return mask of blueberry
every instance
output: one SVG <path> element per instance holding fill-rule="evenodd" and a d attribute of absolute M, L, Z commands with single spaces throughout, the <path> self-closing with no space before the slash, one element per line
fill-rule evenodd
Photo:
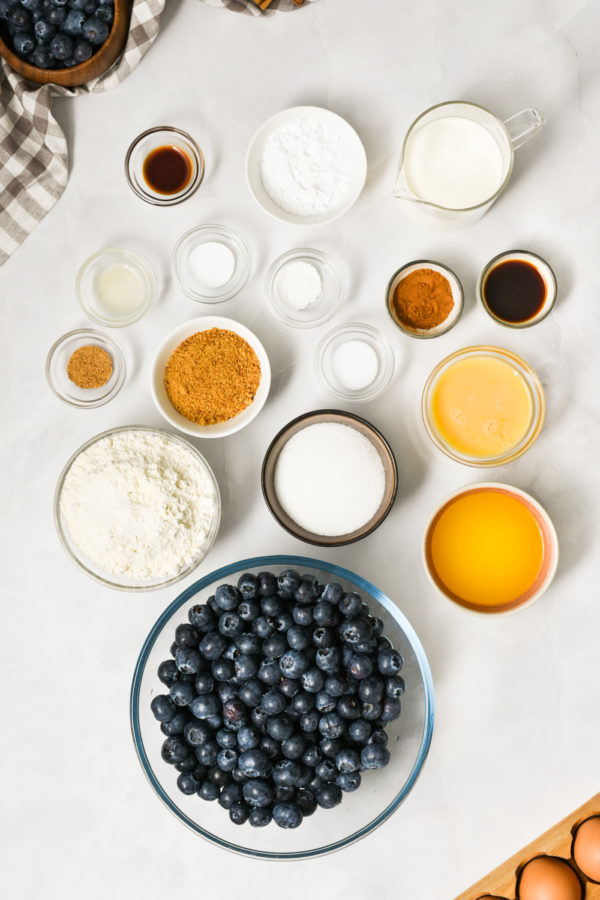
<path fill-rule="evenodd" d="M 311 633 L 309 629 L 298 625 L 293 625 L 288 629 L 287 636 L 287 642 L 290 648 L 297 650 L 304 650 L 311 644 Z"/>
<path fill-rule="evenodd" d="M 247 708 L 244 703 L 240 698 L 233 698 L 223 703 L 223 717 L 226 723 L 230 725 L 235 724 L 242 724 L 245 722 L 247 713 Z"/>
<path fill-rule="evenodd" d="M 356 616 L 345 618 L 339 629 L 340 636 L 344 642 L 350 645 L 354 645 L 359 644 L 370 639 L 372 635 L 372 629 L 368 622 L 364 617 Z"/>
<path fill-rule="evenodd" d="M 221 714 L 217 714 L 212 716 L 207 717 L 204 721 L 212 731 L 219 730 L 223 725 L 223 720 Z"/>
<path fill-rule="evenodd" d="M 198 796 L 207 801 L 214 801 L 220 796 L 220 790 L 218 786 L 207 780 L 201 784 L 201 785 L 198 791 Z"/>
<path fill-rule="evenodd" d="M 260 638 L 264 640 L 268 638 L 275 633 L 275 625 L 272 619 L 262 615 L 253 621 L 252 626 L 252 631 Z"/>
<path fill-rule="evenodd" d="M 259 680 L 252 678 L 239 688 L 239 699 L 247 706 L 252 708 L 257 707 L 261 702 L 263 694 L 263 686 Z"/>
<path fill-rule="evenodd" d="M 188 721 L 188 715 L 186 710 L 179 710 L 173 718 L 168 722 L 161 722 L 161 732 L 167 736 L 178 735 L 183 734 L 186 725 Z"/>
<path fill-rule="evenodd" d="M 262 646 L 262 650 L 265 656 L 274 659 L 279 659 L 288 649 L 288 642 L 285 635 L 276 633 L 264 641 Z"/>
<path fill-rule="evenodd" d="M 214 677 L 217 681 L 224 682 L 228 682 L 232 680 L 235 674 L 235 668 L 234 663 L 226 659 L 218 659 L 212 662 L 211 670 Z"/>
<path fill-rule="evenodd" d="M 295 760 L 285 759 L 278 762 L 273 766 L 272 773 L 272 778 L 275 784 L 285 787 L 294 787 L 298 779 L 302 773 L 302 767 Z"/>
<path fill-rule="evenodd" d="M 30 60 L 32 64 L 39 68 L 45 68 L 49 69 L 54 67 L 56 61 L 49 51 L 42 46 L 38 46 L 33 53 Z"/>
<path fill-rule="evenodd" d="M 344 617 L 354 617 L 358 615 L 360 611 L 362 603 L 360 596 L 352 592 L 344 593 L 340 600 L 339 599 L 338 608 Z"/>
<path fill-rule="evenodd" d="M 257 728 L 253 726 L 243 726 L 237 734 L 237 743 L 241 751 L 244 751 L 254 749 L 260 746 L 261 736 Z"/>
<path fill-rule="evenodd" d="M 243 796 L 248 805 L 253 808 L 262 808 L 270 806 L 273 800 L 273 789 L 270 783 L 263 779 L 254 779 L 243 786 Z"/>
<path fill-rule="evenodd" d="M 215 736 L 215 740 L 220 747 L 224 749 L 234 749 L 238 744 L 239 735 L 226 729 L 223 728 L 218 730 Z"/>
<path fill-rule="evenodd" d="M 260 742 L 260 747 L 267 755 L 272 760 L 277 760 L 280 756 L 280 743 L 268 735 L 263 735 Z"/>
<path fill-rule="evenodd" d="M 375 728 L 369 738 L 368 743 L 373 743 L 381 746 L 386 748 L 388 741 L 388 736 L 383 728 Z"/>
<path fill-rule="evenodd" d="M 225 637 L 217 631 L 213 631 L 204 635 L 199 645 L 200 653 L 209 661 L 216 659 L 220 656 L 227 646 L 227 641 Z"/>
<path fill-rule="evenodd" d="M 398 701 L 405 691 L 405 683 L 403 678 L 399 676 L 392 676 L 385 679 L 385 693 L 387 697 Z"/>
<path fill-rule="evenodd" d="M 247 681 L 257 674 L 259 665 L 257 659 L 251 656 L 241 656 L 234 662 L 234 678 L 238 683 Z"/>
<path fill-rule="evenodd" d="M 213 610 L 206 604 L 197 604 L 188 610 L 188 616 L 190 623 L 202 631 L 207 631 L 212 630 L 215 626 L 216 619 Z"/>
<path fill-rule="evenodd" d="M 54 7 L 54 6 L 47 10 L 46 15 L 47 21 L 54 25 L 61 26 L 64 22 L 66 18 L 66 12 L 65 8 L 61 7 Z"/>
<path fill-rule="evenodd" d="M 255 655 L 259 653 L 261 649 L 261 639 L 256 635 L 252 633 L 244 633 L 237 638 L 235 645 L 241 655 Z"/>
<path fill-rule="evenodd" d="M 280 692 L 276 689 L 272 689 L 263 695 L 261 703 L 264 710 L 270 715 L 276 715 L 282 712 L 286 707 L 286 700 Z"/>
<path fill-rule="evenodd" d="M 315 767 L 323 758 L 322 752 L 318 746 L 313 744 L 306 749 L 302 757 L 302 762 L 309 767 Z"/>
<path fill-rule="evenodd" d="M 169 736 L 163 743 L 161 753 L 163 760 L 168 763 L 174 765 L 183 761 L 188 755 L 188 748 L 185 742 L 179 736 Z"/>
<path fill-rule="evenodd" d="M 339 786 L 334 783 L 326 784 L 318 790 L 316 797 L 318 805 L 325 809 L 331 809 L 338 805 L 342 799 L 342 792 Z"/>
<path fill-rule="evenodd" d="M 196 674 L 202 667 L 201 659 L 198 650 L 185 647 L 178 647 L 175 656 L 175 663 L 180 672 L 187 674 Z"/>
<path fill-rule="evenodd" d="M 363 653 L 353 653 L 346 667 L 348 674 L 359 681 L 370 676 L 373 670 L 373 664 L 370 656 Z"/>
<path fill-rule="evenodd" d="M 214 595 L 208 597 L 206 602 L 217 618 L 218 618 L 223 610 L 219 606 Z"/>
<path fill-rule="evenodd" d="M 243 601 L 254 600 L 258 595 L 258 579 L 253 573 L 243 573 L 238 580 L 237 589 L 239 594 Z"/>
<path fill-rule="evenodd" d="M 345 733 L 346 727 L 342 718 L 336 711 L 322 715 L 319 724 L 319 730 L 325 738 L 335 739 L 340 737 Z"/>
<path fill-rule="evenodd" d="M 337 701 L 333 698 L 324 690 L 318 692 L 315 698 L 316 709 L 320 712 L 325 713 L 336 711 Z"/>
<path fill-rule="evenodd" d="M 359 772 L 353 772 L 351 773 L 345 773 L 338 775 L 335 783 L 340 787 L 342 791 L 350 793 L 358 789 L 361 783 L 361 776 Z"/>
<path fill-rule="evenodd" d="M 380 718 L 382 710 L 382 704 L 378 702 L 377 703 L 363 702 L 361 710 L 361 714 L 362 718 L 368 721 L 374 721 Z"/>
<path fill-rule="evenodd" d="M 195 777 L 192 772 L 180 774 L 177 779 L 177 786 L 181 792 L 187 795 L 191 795 L 197 793 L 201 783 Z"/>
<path fill-rule="evenodd" d="M 186 741 L 189 745 L 195 748 L 201 746 L 209 741 L 211 737 L 211 732 L 207 725 L 204 721 L 200 721 L 197 719 L 192 719 L 185 725 L 183 733 Z"/>
<path fill-rule="evenodd" d="M 197 694 L 208 694 L 213 692 L 214 686 L 214 679 L 212 673 L 207 671 L 197 673 L 195 680 L 195 689 Z"/>
<path fill-rule="evenodd" d="M 247 622 L 252 622 L 260 616 L 261 612 L 260 603 L 254 599 L 245 599 L 238 605 L 238 613 L 243 620 Z"/>
<path fill-rule="evenodd" d="M 296 713 L 301 715 L 312 710 L 315 706 L 315 695 L 302 691 L 293 698 L 290 703 L 288 712 Z"/>
<path fill-rule="evenodd" d="M 267 733 L 276 740 L 283 741 L 288 738 L 292 734 L 294 727 L 292 722 L 287 715 L 277 715 L 275 716 L 271 716 L 267 722 Z"/>
<path fill-rule="evenodd" d="M 72 9 L 80 10 L 84 10 L 88 0 L 70 0 L 70 5 Z"/>
<path fill-rule="evenodd" d="M 268 777 L 272 769 L 272 764 L 269 758 L 265 752 L 259 749 L 255 749 L 246 751 L 239 756 L 238 765 L 242 774 L 249 778 L 264 778 Z"/>
<path fill-rule="evenodd" d="M 341 663 L 341 656 L 339 648 L 335 646 L 328 646 L 317 650 L 315 659 L 317 667 L 329 674 L 335 674 L 339 671 Z"/>
<path fill-rule="evenodd" d="M 27 9 L 31 12 L 36 12 L 42 9 L 42 4 L 41 0 L 21 0 L 21 6 Z"/>
<path fill-rule="evenodd" d="M 318 727 L 320 718 L 320 714 L 317 710 L 313 710 L 302 715 L 299 722 L 301 730 L 304 732 L 309 733 L 316 731 Z"/>
<path fill-rule="evenodd" d="M 340 615 L 337 610 L 332 604 L 325 600 L 320 600 L 316 604 L 313 611 L 314 622 L 319 626 L 324 627 L 333 627 L 339 623 Z"/>
<path fill-rule="evenodd" d="M 176 706 L 175 705 L 170 697 L 166 695 L 158 695 L 153 698 L 150 704 L 152 712 L 157 720 L 161 722 L 168 722 L 173 719 L 177 712 Z"/>
<path fill-rule="evenodd" d="M 324 783 L 328 783 L 334 781 L 338 774 L 338 770 L 334 761 L 326 758 L 319 762 L 315 768 L 316 775 L 321 778 Z"/>
<path fill-rule="evenodd" d="M 376 676 L 370 676 L 360 682 L 358 689 L 358 696 L 362 701 L 370 703 L 377 703 L 383 698 L 385 691 L 385 686 L 382 680 Z"/>
<path fill-rule="evenodd" d="M 325 586 L 320 598 L 320 599 L 328 602 L 335 606 L 338 605 L 344 593 L 341 585 L 335 582 L 330 582 Z"/>
<path fill-rule="evenodd" d="M 262 572 L 258 574 L 258 587 L 261 597 L 270 597 L 276 594 L 278 587 L 278 582 L 275 576 L 269 572 Z"/>
<path fill-rule="evenodd" d="M 319 776 L 315 775 L 311 780 L 307 786 L 308 789 L 316 795 L 316 794 L 321 787 L 323 787 L 323 780 Z"/>
<path fill-rule="evenodd" d="M 304 651 L 289 649 L 281 657 L 279 661 L 279 666 L 282 676 L 297 679 L 309 668 L 309 661 Z"/>
<path fill-rule="evenodd" d="M 400 716 L 401 712 L 401 701 L 398 699 L 394 699 L 387 697 L 383 700 L 382 711 L 380 717 L 380 721 L 386 724 L 394 720 Z"/>
<path fill-rule="evenodd" d="M 358 653 L 365 654 L 370 655 L 368 656 L 376 655 L 377 651 L 377 639 L 373 636 L 366 641 L 353 645 L 353 649 Z"/>
<path fill-rule="evenodd" d="M 72 35 L 80 35 L 82 30 L 83 23 L 86 19 L 85 12 L 71 9 L 67 14 L 63 27 L 64 31 Z"/>
<path fill-rule="evenodd" d="M 294 800 L 296 796 L 296 788 L 291 786 L 276 785 L 274 791 L 274 802 L 284 802 L 286 803 Z"/>
<path fill-rule="evenodd" d="M 299 584 L 294 593 L 294 596 L 297 602 L 303 604 L 311 604 L 316 602 L 319 596 L 319 583 L 317 579 L 312 576 L 307 575 L 302 577 Z"/>
<path fill-rule="evenodd" d="M 276 660 L 263 659 L 259 666 L 259 668 L 257 676 L 259 680 L 268 685 L 274 685 L 279 683 L 281 679 L 281 674 L 279 662 Z"/>
<path fill-rule="evenodd" d="M 114 11 L 111 7 L 102 5 L 98 7 L 95 13 L 97 18 L 109 25 L 111 25 L 114 19 Z"/>
<path fill-rule="evenodd" d="M 313 623 L 313 609 L 309 606 L 304 606 L 297 604 L 292 607 L 292 617 L 295 623 L 302 626 L 306 626 Z"/>
<path fill-rule="evenodd" d="M 381 651 L 392 648 L 392 643 L 387 637 L 383 635 L 377 638 L 377 643 L 378 651 Z"/>
<path fill-rule="evenodd" d="M 169 687 L 178 679 L 179 673 L 175 661 L 171 659 L 172 660 L 166 660 L 160 663 L 157 672 L 159 680 Z"/>
<path fill-rule="evenodd" d="M 220 617 L 218 623 L 218 628 L 221 634 L 229 638 L 237 638 L 244 632 L 244 622 L 238 614 L 233 612 L 225 612 Z"/>
<path fill-rule="evenodd" d="M 274 623 L 276 631 L 281 634 L 287 634 L 289 628 L 293 626 L 294 622 L 292 616 L 289 612 L 285 611 L 274 616 Z"/>
<path fill-rule="evenodd" d="M 361 763 L 361 755 L 354 749 L 344 748 L 336 755 L 335 762 L 338 771 L 342 774 L 356 772 L 360 769 Z"/>
<path fill-rule="evenodd" d="M 294 803 L 277 803 L 273 808 L 273 821 L 280 827 L 284 829 L 291 829 L 299 827 L 303 817 L 300 808 Z"/>
<path fill-rule="evenodd" d="M 194 688 L 192 685 L 186 682 L 176 682 L 170 687 L 169 695 L 174 704 L 181 707 L 189 705 L 196 695 Z"/>
<path fill-rule="evenodd" d="M 232 777 L 231 773 L 225 771 L 216 765 L 209 768 L 207 777 L 209 781 L 221 788 L 225 787 L 228 784 L 232 783 Z"/>
<path fill-rule="evenodd" d="M 289 677 L 284 677 L 278 686 L 280 691 L 288 700 L 293 698 L 300 690 L 300 681 L 297 679 Z"/>
<path fill-rule="evenodd" d="M 393 676 L 398 674 L 402 667 L 403 661 L 401 654 L 392 648 L 386 648 L 379 652 L 377 661 L 379 672 L 385 676 Z"/>
<path fill-rule="evenodd" d="M 272 822 L 272 814 L 270 810 L 265 808 L 252 808 L 248 820 L 250 825 L 254 827 L 264 827 Z"/>
<path fill-rule="evenodd" d="M 351 740 L 359 744 L 366 743 L 371 735 L 371 727 L 369 723 L 360 718 L 352 722 L 351 723 L 348 728 L 348 735 Z"/>
<path fill-rule="evenodd" d="M 299 734 L 292 734 L 281 742 L 281 751 L 286 759 L 297 760 L 301 758 L 304 752 L 306 745 L 305 739 Z"/>
<path fill-rule="evenodd" d="M 230 611 L 236 609 L 241 599 L 240 592 L 232 585 L 228 584 L 224 584 L 218 586 L 215 592 L 215 601 L 218 608 L 222 611 Z M 84 36 L 93 43 L 86 33 L 86 29 L 84 27 Z"/>
<path fill-rule="evenodd" d="M 214 692 L 223 704 L 239 695 L 236 688 L 233 684 L 229 684 L 222 682 L 216 682 L 214 685 Z"/>
<path fill-rule="evenodd" d="M 243 796 L 241 784 L 230 782 L 222 788 L 218 801 L 219 805 L 229 811 L 233 805 L 241 801 Z"/>
<path fill-rule="evenodd" d="M 278 591 L 282 597 L 291 598 L 300 586 L 301 580 L 299 573 L 294 570 L 285 570 L 278 575 L 277 582 Z"/>
<path fill-rule="evenodd" d="M 216 764 L 218 754 L 220 749 L 214 740 L 209 740 L 195 748 L 195 754 L 198 762 L 208 767 L 214 767 Z"/>
<path fill-rule="evenodd" d="M 385 766 L 389 762 L 390 756 L 389 751 L 384 747 L 378 744 L 373 743 L 365 745 L 361 752 L 361 763 L 363 768 L 368 769 L 379 769 Z"/>
<path fill-rule="evenodd" d="M 325 679 L 324 690 L 332 697 L 339 697 L 346 693 L 348 686 L 346 679 L 337 675 L 331 675 Z"/>
<path fill-rule="evenodd" d="M 83 37 L 95 46 L 99 46 L 105 42 L 109 35 L 110 30 L 106 22 L 102 21 L 94 16 L 92 16 L 84 21 L 82 28 Z M 233 608 L 231 607 L 222 607 L 225 608 Z"/>
<path fill-rule="evenodd" d="M 190 709 L 193 715 L 199 719 L 205 719 L 218 713 L 221 705 L 217 697 L 213 694 L 204 694 L 195 697 L 190 705 Z"/>
<path fill-rule="evenodd" d="M 24 31 L 18 32 L 14 35 L 13 42 L 14 49 L 17 54 L 21 56 L 25 56 L 32 53 L 36 47 L 36 42 L 32 33 Z"/>
<path fill-rule="evenodd" d="M 266 596 L 262 597 L 260 603 L 263 614 L 269 617 L 274 617 L 283 612 L 285 608 L 285 603 L 283 599 L 275 594 L 271 596 Z"/>
<path fill-rule="evenodd" d="M 12 30 L 30 30 L 32 25 L 32 16 L 28 10 L 20 6 L 15 6 L 8 12 L 7 19 L 9 26 Z"/>
<path fill-rule="evenodd" d="M 220 769 L 226 772 L 232 772 L 237 768 L 238 754 L 232 748 L 224 748 L 220 750 L 219 749 L 216 760 L 217 764 Z"/>
<path fill-rule="evenodd" d="M 315 795 L 309 788 L 301 788 L 296 792 L 295 803 L 300 809 L 304 817 L 312 815 L 317 810 L 317 803 Z"/>
<path fill-rule="evenodd" d="M 264 729 L 268 720 L 269 716 L 260 705 L 255 706 L 251 711 L 250 717 L 253 724 L 260 729 Z"/>
<path fill-rule="evenodd" d="M 323 688 L 325 677 L 320 669 L 316 667 L 311 667 L 301 675 L 300 683 L 303 689 L 311 693 L 317 693 Z"/>

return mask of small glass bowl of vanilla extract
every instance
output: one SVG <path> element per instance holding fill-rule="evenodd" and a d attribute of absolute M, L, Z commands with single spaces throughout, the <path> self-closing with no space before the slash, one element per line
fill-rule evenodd
<path fill-rule="evenodd" d="M 153 205 L 164 206 L 174 205 L 184 201 L 196 191 L 204 178 L 205 164 L 203 153 L 193 138 L 185 132 L 172 126 L 157 126 L 137 136 L 128 149 L 125 160 L 125 171 L 128 184 L 135 194 L 143 200 Z"/>
<path fill-rule="evenodd" d="M 501 325 L 514 328 L 524 328 L 536 324 L 546 317 L 554 305 L 557 295 L 557 284 L 555 275 L 549 264 L 541 257 L 530 251 L 514 250 L 502 253 L 492 259 L 484 268 L 480 276 L 477 287 L 477 294 L 486 312 Z"/>

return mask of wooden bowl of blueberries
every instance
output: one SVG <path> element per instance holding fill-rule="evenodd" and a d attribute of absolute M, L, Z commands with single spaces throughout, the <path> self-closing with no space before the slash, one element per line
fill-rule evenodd
<path fill-rule="evenodd" d="M 52 83 L 68 87 L 81 85 L 105 73 L 114 63 L 124 48 L 128 32 L 132 0 L 0 0 L 0 53 L 14 70 L 29 80 L 39 84 Z"/>

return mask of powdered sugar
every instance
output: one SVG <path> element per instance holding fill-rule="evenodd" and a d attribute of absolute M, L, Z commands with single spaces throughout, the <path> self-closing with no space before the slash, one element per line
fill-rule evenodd
<path fill-rule="evenodd" d="M 345 139 L 331 127 L 314 119 L 303 118 L 283 124 L 269 136 L 264 147 L 261 160 L 261 177 L 264 188 L 274 202 L 287 212 L 303 216 L 321 215 L 332 211 L 342 203 L 348 191 L 351 181 L 351 155 Z"/>
<path fill-rule="evenodd" d="M 217 497 L 210 472 L 198 457 L 181 443 L 154 432 L 124 431 L 101 439 L 79 454 L 69 469 L 63 484 L 60 509 L 68 534 L 81 553 L 102 570 L 111 575 L 125 576 L 133 581 L 149 581 L 174 577 L 200 554 L 211 531 L 217 508 Z"/>

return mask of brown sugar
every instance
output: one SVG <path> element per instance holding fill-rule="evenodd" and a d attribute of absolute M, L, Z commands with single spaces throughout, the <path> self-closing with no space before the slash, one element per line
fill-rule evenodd
<path fill-rule="evenodd" d="M 67 376 L 74 384 L 83 389 L 93 389 L 101 387 L 107 383 L 113 374 L 113 365 L 111 357 L 107 351 L 97 345 L 85 345 L 74 351 L 67 363 Z"/>
<path fill-rule="evenodd" d="M 454 306 L 452 290 L 448 279 L 436 271 L 429 268 L 421 268 L 410 273 L 400 280 L 395 289 L 392 301 L 393 311 L 398 319 L 404 326 L 412 329 L 429 330 L 439 325 L 446 320 Z"/>
<path fill-rule="evenodd" d="M 213 328 L 192 335 L 177 346 L 166 364 L 164 383 L 169 400 L 178 412 L 188 420 L 201 425 L 210 425 L 229 420 L 240 413 L 252 403 L 260 383 L 261 371 L 258 357 L 248 342 L 231 330 Z"/>

